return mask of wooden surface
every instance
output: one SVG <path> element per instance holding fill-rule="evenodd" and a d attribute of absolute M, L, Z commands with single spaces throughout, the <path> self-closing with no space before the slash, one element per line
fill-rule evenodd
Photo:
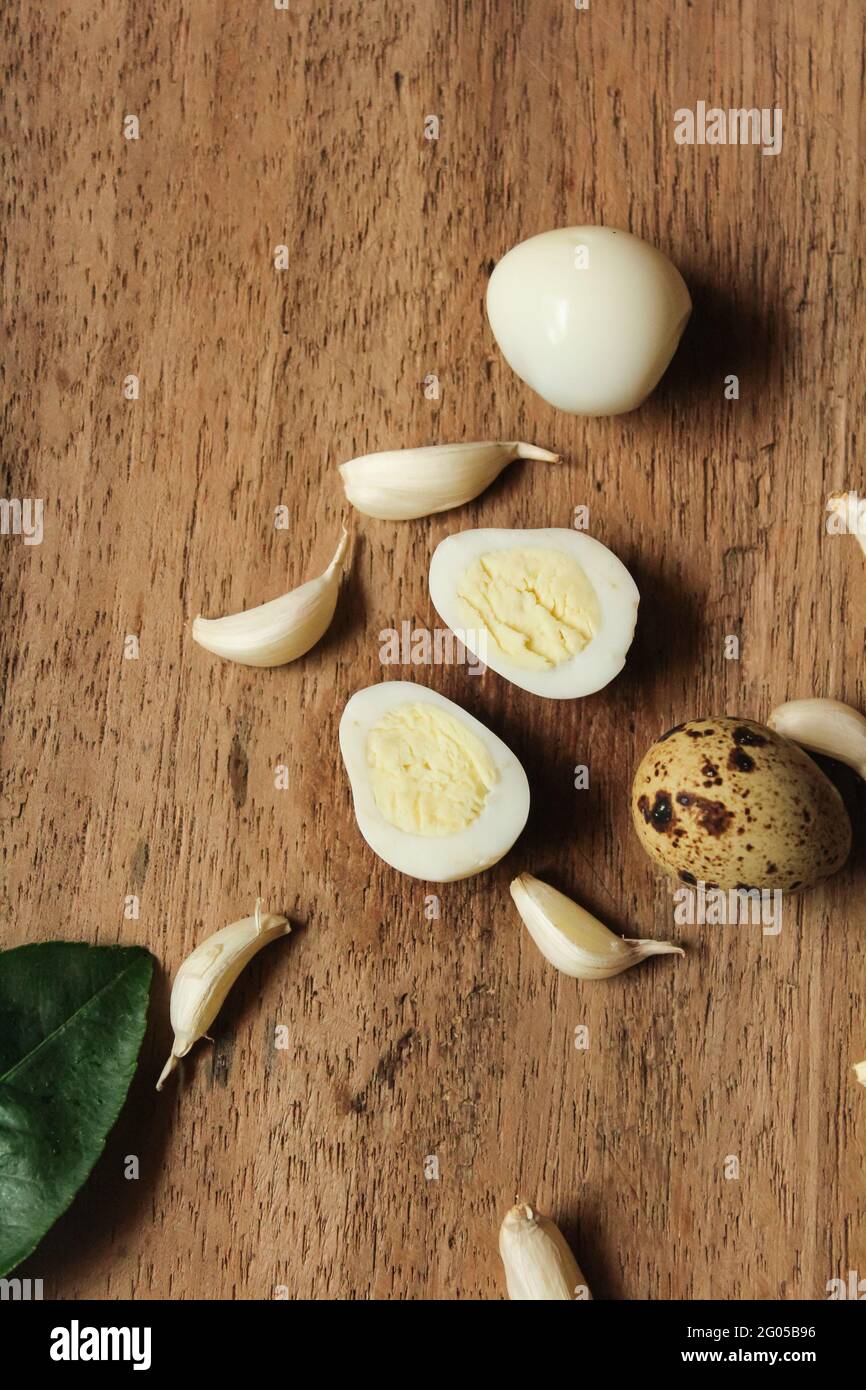
<path fill-rule="evenodd" d="M 823 534 L 827 492 L 865 486 L 862 431 L 864 372 L 862 6 L 850 3 L 633 4 L 505 3 L 244 3 L 21 2 L 3 14 L 5 227 L 4 495 L 45 498 L 43 545 L 4 537 L 3 945 L 52 937 L 147 944 L 159 964 L 148 1034 L 131 1100 L 89 1185 L 22 1272 L 44 1278 L 46 1297 L 273 1298 L 498 1299 L 505 1294 L 496 1246 L 498 1222 L 518 1191 L 559 1219 L 598 1298 L 824 1297 L 828 1279 L 866 1268 L 866 1100 L 850 1069 L 866 1052 L 864 789 L 838 777 L 860 827 L 852 863 L 832 883 L 789 906 L 778 939 L 750 927 L 672 929 L 671 891 L 645 858 L 628 821 L 629 777 L 646 746 L 675 721 L 725 711 L 761 719 L 783 698 L 818 693 L 864 705 L 865 566 L 855 542 Z M 643 595 L 638 634 L 626 671 L 606 692 L 579 703 L 549 703 L 459 668 L 381 668 L 378 632 L 405 621 L 432 626 L 426 563 L 441 537 L 469 526 L 569 525 L 576 505 L 591 506 L 591 530 L 631 567 Z M 674 364 L 647 406 L 626 418 L 584 421 L 556 413 L 521 385 L 499 355 L 482 311 L 489 268 L 512 244 L 537 231 L 580 221 L 630 228 L 669 252 L 693 291 L 695 314 Z M 440 888 L 441 919 L 425 919 L 425 886 L 375 861 L 357 831 L 337 745 L 338 716 L 349 693 L 378 679 L 415 676 L 462 703 L 509 742 L 529 772 L 534 801 L 528 828 L 508 858 L 482 878 Z M 329 637 L 297 665 L 262 673 L 223 663 L 191 645 L 190 619 L 255 604 L 318 572 L 332 553 L 345 507 L 335 466 L 367 450 L 466 438 L 526 438 L 564 452 L 560 470 L 517 464 L 477 503 L 434 519 L 394 525 L 354 517 L 354 563 Z M 251 909 L 257 894 L 297 927 L 242 977 L 216 1028 L 159 1098 L 152 1085 L 167 1050 L 169 979 L 194 942 Z M 548 876 L 626 933 L 681 938 L 689 951 L 595 986 L 555 976 L 517 923 L 508 880 L 524 868 Z M 783 108 L 783 152 L 675 145 L 673 111 L 696 103 Z M 590 764 L 590 791 L 572 789 L 575 764 Z M 725 635 L 740 636 L 741 660 L 724 659 Z M 122 138 L 127 114 L 140 117 L 140 140 Z M 727 374 L 740 376 L 740 400 L 723 399 Z M 140 399 L 123 399 L 127 374 L 140 377 Z M 128 1154 L 140 1156 L 140 1180 L 123 1177 Z M 140 896 L 140 919 L 123 918 L 128 894 Z M 139 637 L 140 658 L 124 660 L 126 635 Z M 439 376 L 440 400 L 424 397 L 427 374 Z M 589 1026 L 589 1051 L 574 1048 L 576 1026 Z M 425 1156 L 438 1157 L 440 1180 L 425 1180 Z"/>

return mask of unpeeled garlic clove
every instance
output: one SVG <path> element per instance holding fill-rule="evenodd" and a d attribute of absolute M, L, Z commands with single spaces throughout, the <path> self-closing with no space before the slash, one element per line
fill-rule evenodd
<path fill-rule="evenodd" d="M 491 484 L 506 465 L 517 458 L 558 463 L 559 455 L 522 442 L 476 442 L 380 452 L 358 457 L 339 466 L 347 499 L 362 514 L 385 520 L 413 519 L 450 509 L 473 499 Z"/>
<path fill-rule="evenodd" d="M 866 779 L 866 717 L 853 707 L 837 700 L 818 698 L 809 698 L 786 702 L 775 708 L 768 719 L 768 726 L 811 751 L 828 756 L 853 768 L 862 778 Z"/>
<path fill-rule="evenodd" d="M 592 1296 L 571 1250 L 561 1232 L 552 1220 L 541 1215 L 528 1204 L 518 1203 L 506 1215 L 500 1228 L 499 1245 L 510 1300 L 583 1301 L 590 1300 Z"/>
<path fill-rule="evenodd" d="M 175 1034 L 171 1053 L 155 1087 L 161 1091 L 165 1080 L 198 1039 L 205 1037 L 231 987 L 247 964 L 262 947 L 278 937 L 289 934 L 292 928 L 285 917 L 261 913 L 261 902 L 257 901 L 254 915 L 232 923 L 206 938 L 180 966 L 172 987 L 170 1006 L 171 1025 Z"/>
<path fill-rule="evenodd" d="M 322 574 L 284 595 L 254 608 L 216 619 L 195 618 L 192 628 L 193 640 L 209 651 L 223 658 L 254 667 L 275 667 L 292 661 L 306 653 L 321 639 L 333 619 L 340 585 L 341 567 L 348 541 L 348 534 L 344 526 L 337 549 L 328 567 Z"/>
<path fill-rule="evenodd" d="M 673 943 L 650 940 L 632 940 L 619 937 L 573 900 L 532 875 L 523 873 L 510 884 L 510 891 L 521 918 L 539 949 L 549 962 L 564 974 L 581 979 L 606 979 L 625 971 L 649 956 L 663 954 L 684 954 L 683 949 Z"/>
<path fill-rule="evenodd" d="M 862 1061 L 854 1064 L 853 1069 L 857 1080 L 861 1085 L 866 1086 L 866 1061 Z"/>

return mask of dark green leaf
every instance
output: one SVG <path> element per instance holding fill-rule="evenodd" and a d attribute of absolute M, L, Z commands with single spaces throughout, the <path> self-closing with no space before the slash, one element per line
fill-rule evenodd
<path fill-rule="evenodd" d="M 78 943 L 52 942 L 22 946 L 0 953 L 0 1276 L 4 1275 L 28 1255 L 69 1204 L 89 1174 L 122 1107 L 133 1076 L 145 1026 L 152 967 L 151 955 L 140 947 L 97 947 Z"/>

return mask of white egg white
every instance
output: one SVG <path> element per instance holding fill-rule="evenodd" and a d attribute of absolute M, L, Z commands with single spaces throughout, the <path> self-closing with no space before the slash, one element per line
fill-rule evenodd
<path fill-rule="evenodd" d="M 455 703 L 417 682 L 391 681 L 364 688 L 349 697 L 339 727 L 340 747 L 351 785 L 357 822 L 363 837 L 376 854 L 400 873 L 431 882 L 447 882 L 467 878 L 492 866 L 506 854 L 523 830 L 529 811 L 529 784 L 522 765 L 501 739 Z M 495 766 L 499 778 L 487 794 L 482 811 L 470 825 L 455 834 L 433 837 L 405 832 L 383 818 L 374 798 L 367 758 L 367 736 L 385 715 L 403 704 L 428 704 L 441 708 L 464 725 L 483 744 Z"/>
<path fill-rule="evenodd" d="M 489 322 L 504 357 L 518 376 L 553 406 L 571 413 L 602 417 L 632 411 L 652 392 L 670 362 L 691 311 L 690 294 L 678 270 L 660 250 L 628 232 L 599 226 L 577 226 L 537 234 L 512 248 L 497 264 L 489 280 L 486 303 Z"/>
<path fill-rule="evenodd" d="M 635 630 L 640 595 L 629 572 L 614 553 L 584 532 L 562 528 L 519 530 L 489 528 L 465 531 L 446 537 L 436 548 L 430 565 L 429 582 L 431 600 L 439 616 L 476 658 L 517 686 L 539 696 L 555 699 L 570 699 L 589 695 L 605 687 L 622 670 Z M 513 662 L 483 630 L 479 633 L 478 619 L 458 592 L 464 574 L 476 558 L 503 549 L 562 551 L 579 564 L 595 592 L 600 610 L 600 626 L 584 649 L 558 665 L 541 670 L 528 669 Z"/>

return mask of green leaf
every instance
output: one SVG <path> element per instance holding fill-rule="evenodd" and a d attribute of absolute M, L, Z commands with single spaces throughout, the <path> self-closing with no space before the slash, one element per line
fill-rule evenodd
<path fill-rule="evenodd" d="M 21 946 L 0 953 L 0 1277 L 29 1255 L 58 1217 L 64 1212 L 91 1171 L 120 1112 L 132 1080 L 145 1027 L 152 968 L 150 953 L 139 947 L 97 947 L 79 943 L 53 942 Z"/>

